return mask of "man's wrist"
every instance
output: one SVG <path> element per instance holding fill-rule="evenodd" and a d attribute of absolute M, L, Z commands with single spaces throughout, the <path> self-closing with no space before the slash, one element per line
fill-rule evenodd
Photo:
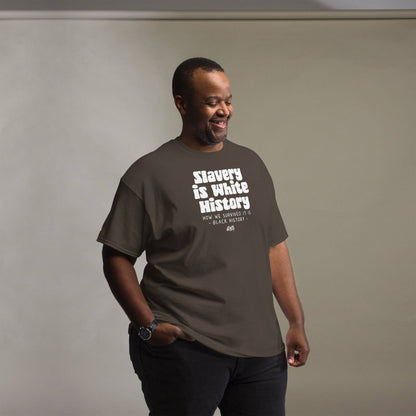
<path fill-rule="evenodd" d="M 155 319 L 153 321 L 148 324 L 149 325 L 139 327 L 138 334 L 141 339 L 145 341 L 147 341 L 151 339 L 154 329 L 158 326 L 159 322 Z"/>
<path fill-rule="evenodd" d="M 304 326 L 304 320 L 297 320 L 293 321 L 289 321 L 289 327 L 292 328 L 302 328 L 303 330 Z"/>

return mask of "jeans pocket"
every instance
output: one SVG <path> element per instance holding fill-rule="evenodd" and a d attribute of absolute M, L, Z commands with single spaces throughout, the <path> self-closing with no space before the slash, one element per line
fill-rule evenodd
<path fill-rule="evenodd" d="M 181 338 L 176 338 L 174 341 L 167 344 L 163 344 L 157 345 L 159 344 L 153 344 L 147 341 L 142 341 L 146 346 L 152 349 L 164 349 L 169 348 L 177 344 L 180 339 Z"/>

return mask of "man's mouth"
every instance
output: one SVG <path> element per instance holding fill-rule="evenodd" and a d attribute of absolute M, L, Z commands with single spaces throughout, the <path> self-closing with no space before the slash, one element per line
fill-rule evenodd
<path fill-rule="evenodd" d="M 225 129 L 227 126 L 227 121 L 225 120 L 211 120 L 211 124 L 216 127 L 220 129 Z"/>

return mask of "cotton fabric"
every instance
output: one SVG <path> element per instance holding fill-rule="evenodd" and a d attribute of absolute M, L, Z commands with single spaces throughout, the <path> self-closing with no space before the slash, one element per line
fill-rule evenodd
<path fill-rule="evenodd" d="M 263 162 L 255 152 L 226 139 L 220 152 L 203 152 L 192 149 L 176 138 L 168 141 L 157 149 L 136 161 L 121 178 L 110 212 L 97 240 L 130 256 L 139 257 L 145 250 L 147 262 L 140 285 L 144 295 L 157 320 L 176 325 L 199 342 L 215 351 L 237 357 L 267 357 L 282 353 L 284 346 L 273 304 L 269 257 L 269 248 L 285 240 L 287 233 L 277 204 L 272 180 Z"/>

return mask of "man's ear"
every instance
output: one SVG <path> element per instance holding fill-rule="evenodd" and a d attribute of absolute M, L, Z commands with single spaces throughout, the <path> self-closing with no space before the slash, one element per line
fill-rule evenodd
<path fill-rule="evenodd" d="M 187 107 L 184 97 L 180 95 L 176 95 L 174 98 L 175 104 L 181 115 L 184 116 L 186 113 Z"/>

